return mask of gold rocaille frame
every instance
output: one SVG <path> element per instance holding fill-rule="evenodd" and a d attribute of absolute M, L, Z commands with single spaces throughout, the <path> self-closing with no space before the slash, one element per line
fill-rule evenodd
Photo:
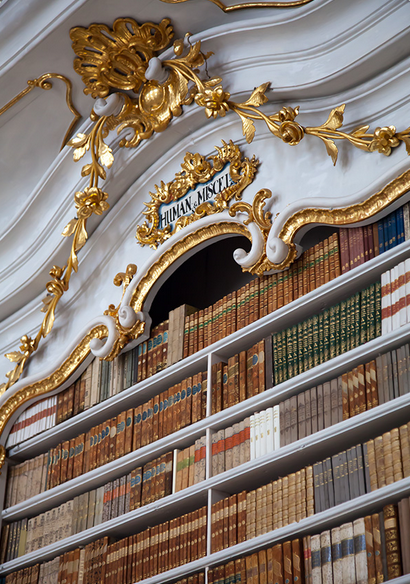
<path fill-rule="evenodd" d="M 297 212 L 288 219 L 281 230 L 279 237 L 292 248 L 295 234 L 303 227 L 312 224 L 347 225 L 364 221 L 378 214 L 410 190 L 410 169 L 394 179 L 382 189 L 364 201 L 344 208 L 326 209 L 305 209 Z M 140 280 L 132 294 L 130 305 L 136 312 L 142 311 L 147 298 L 153 287 L 176 260 L 182 257 L 189 251 L 206 241 L 222 235 L 242 235 L 253 241 L 247 226 L 239 222 L 221 221 L 198 229 L 180 238 L 154 262 Z M 93 339 L 102 339 L 107 337 L 108 333 L 105 325 L 99 325 L 90 330 L 68 357 L 50 376 L 20 389 L 6 401 L 0 409 L 0 439 L 9 420 L 19 407 L 36 397 L 42 397 L 63 385 L 90 354 L 89 342 Z M 5 448 L 0 444 L 0 469 L 5 459 Z"/>

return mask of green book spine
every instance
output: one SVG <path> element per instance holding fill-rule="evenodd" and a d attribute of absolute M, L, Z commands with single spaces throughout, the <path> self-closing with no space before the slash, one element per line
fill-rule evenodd
<path fill-rule="evenodd" d="M 340 314 L 340 310 L 341 308 L 339 303 L 338 305 L 334 306 L 335 316 L 335 352 L 336 356 L 340 355 L 341 353 L 340 342 L 341 333 Z"/>
<path fill-rule="evenodd" d="M 308 364 L 308 369 L 314 368 L 313 367 L 313 320 L 311 317 L 307 322 L 307 336 L 308 340 L 307 342 Z"/>
<path fill-rule="evenodd" d="M 290 379 L 295 376 L 294 367 L 294 362 L 295 362 L 293 349 L 292 328 L 289 328 L 284 331 L 286 335 L 286 339 L 285 343 L 287 356 L 287 378 Z"/>
<path fill-rule="evenodd" d="M 288 378 L 288 359 L 286 342 L 287 336 L 287 329 L 282 331 L 281 336 L 281 345 L 282 361 L 281 365 L 282 373 L 282 381 L 286 381 Z"/>
<path fill-rule="evenodd" d="M 375 337 L 381 336 L 381 283 L 377 281 L 374 285 L 375 308 L 374 314 L 375 328 Z"/>
<path fill-rule="evenodd" d="M 336 315 L 336 307 L 332 306 L 329 310 L 329 358 L 332 359 L 336 356 L 336 325 L 335 321 Z"/>
<path fill-rule="evenodd" d="M 292 330 L 292 344 L 293 362 L 293 366 L 294 374 L 295 376 L 299 374 L 301 372 L 300 367 L 300 361 L 298 355 L 298 325 L 294 325 L 291 330 Z"/>
<path fill-rule="evenodd" d="M 340 355 L 347 351 L 347 329 L 346 331 L 347 325 L 347 301 L 345 300 L 340 303 Z"/>
<path fill-rule="evenodd" d="M 354 347 L 351 348 L 359 347 L 360 343 L 360 334 L 361 312 L 361 296 L 360 292 L 356 292 L 354 299 Z"/>
<path fill-rule="evenodd" d="M 312 317 L 313 327 L 313 366 L 315 367 L 320 364 L 319 349 L 319 317 L 320 316 L 316 315 Z"/>
<path fill-rule="evenodd" d="M 375 331 L 376 333 L 375 324 L 375 289 L 373 284 L 368 289 L 368 294 L 367 315 L 366 313 L 367 321 L 367 342 L 375 338 Z"/>
<path fill-rule="evenodd" d="M 318 321 L 319 337 L 318 344 L 319 364 L 323 363 L 324 359 L 324 338 L 325 340 L 324 333 L 325 335 L 324 328 L 324 314 L 325 313 L 321 312 L 318 316 Z"/>
<path fill-rule="evenodd" d="M 363 344 L 367 341 L 368 331 L 368 317 L 369 295 L 369 288 L 368 288 L 360 292 L 360 301 L 361 305 L 360 318 L 360 327 L 359 336 L 360 336 L 359 345 Z"/>
<path fill-rule="evenodd" d="M 275 384 L 276 386 L 279 382 L 279 353 L 278 349 L 279 339 L 279 333 L 273 333 L 272 336 L 273 358 L 274 378 Z"/>
<path fill-rule="evenodd" d="M 309 369 L 308 358 L 308 324 L 305 320 L 302 324 L 302 332 L 303 330 L 302 337 L 302 350 L 300 355 L 300 359 L 303 360 L 303 370 L 306 371 Z"/>
<path fill-rule="evenodd" d="M 351 297 L 346 300 L 346 351 L 349 351 L 352 347 L 352 332 L 351 328 L 352 320 L 352 309 L 353 297 Z"/>
<path fill-rule="evenodd" d="M 329 360 L 330 356 L 330 320 L 329 309 L 326 309 L 323 314 L 323 321 L 324 339 L 324 343 L 323 352 L 324 356 L 323 361 L 326 362 Z"/>

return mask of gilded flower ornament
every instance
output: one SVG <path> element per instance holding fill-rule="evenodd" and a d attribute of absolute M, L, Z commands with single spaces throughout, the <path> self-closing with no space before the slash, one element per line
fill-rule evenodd
<path fill-rule="evenodd" d="M 224 117 L 230 108 L 227 102 L 231 96 L 228 92 L 224 92 L 223 87 L 220 85 L 214 88 L 205 89 L 204 92 L 198 93 L 195 97 L 195 101 L 199 106 L 204 107 L 207 118 L 213 117 L 215 118 L 219 116 Z"/>
<path fill-rule="evenodd" d="M 400 144 L 400 140 L 396 135 L 396 130 L 395 126 L 389 126 L 387 127 L 377 128 L 374 132 L 374 137 L 372 141 L 369 146 L 369 150 L 372 152 L 377 150 L 378 152 L 388 156 L 391 154 L 391 149 L 398 146 Z"/>
<path fill-rule="evenodd" d="M 84 192 L 80 191 L 76 192 L 74 197 L 78 218 L 83 219 L 89 218 L 94 213 L 100 215 L 110 207 L 106 199 L 108 198 L 108 194 L 104 192 L 99 187 L 85 187 Z"/>
<path fill-rule="evenodd" d="M 27 335 L 23 335 L 21 338 L 21 344 L 19 348 L 23 353 L 27 354 L 31 354 L 35 349 L 35 342 L 32 338 Z"/>

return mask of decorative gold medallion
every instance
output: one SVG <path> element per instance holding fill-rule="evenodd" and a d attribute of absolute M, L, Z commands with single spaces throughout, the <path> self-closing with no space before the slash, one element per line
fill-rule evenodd
<path fill-rule="evenodd" d="M 231 141 L 227 145 L 224 141 L 221 148 L 215 147 L 217 155 L 206 158 L 198 153 L 186 153 L 181 168 L 173 180 L 166 184 L 162 181 L 160 186 L 155 185 L 155 193 L 150 192 L 151 202 L 145 204 L 147 209 L 144 213 L 148 220 L 141 225 L 137 227 L 136 237 L 141 245 L 149 245 L 156 248 L 174 234 L 185 226 L 203 217 L 220 212 L 228 208 L 230 201 L 234 198 L 239 201 L 242 192 L 253 180 L 259 162 L 253 155 L 252 159 L 243 158 L 238 146 Z"/>

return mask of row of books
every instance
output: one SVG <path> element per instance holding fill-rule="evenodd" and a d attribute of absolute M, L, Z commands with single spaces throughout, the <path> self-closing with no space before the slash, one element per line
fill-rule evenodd
<path fill-rule="evenodd" d="M 229 294 L 211 306 L 187 316 L 185 320 L 184 343 L 184 357 L 191 355 L 202 348 L 206 347 L 298 298 L 340 275 L 339 245 L 338 234 L 334 232 L 332 236 L 303 253 L 289 270 L 279 273 L 255 279 L 238 290 Z"/>
<path fill-rule="evenodd" d="M 215 551 L 229 547 L 229 521 L 232 525 L 231 539 L 239 543 L 308 517 L 314 515 L 314 499 L 313 466 L 308 466 L 303 469 L 248 492 L 244 491 L 236 495 L 223 499 L 212 506 L 212 515 L 214 519 L 212 526 L 212 538 L 211 547 Z M 228 539 L 225 531 L 228 526 Z M 237 500 L 235 512 L 235 496 Z"/>
<path fill-rule="evenodd" d="M 407 393 L 410 387 L 410 345 L 406 344 L 396 349 L 379 356 L 374 360 L 360 365 L 335 379 L 307 390 L 279 404 L 280 420 L 274 420 L 274 408 L 255 413 L 252 418 L 253 423 L 248 419 L 215 433 L 212 439 L 212 474 L 217 474 L 288 444 L 359 413 Z M 76 447 L 76 438 L 68 443 L 68 459 L 67 454 L 67 442 L 63 443 L 61 453 L 51 450 L 49 455 L 42 455 L 11 468 L 7 485 L 6 506 L 12 506 L 45 490 L 47 485 L 54 485 L 55 478 L 53 473 L 60 464 L 59 475 L 69 481 L 80 464 L 75 465 L 75 454 L 81 457 L 81 445 Z M 152 429 L 144 430 L 153 422 L 155 411 L 162 412 L 169 411 L 168 403 L 172 402 L 176 408 L 171 424 L 157 422 L 166 432 L 169 425 L 176 430 L 183 426 L 188 408 L 183 407 L 186 396 L 185 385 L 189 386 L 193 383 L 190 378 L 180 384 L 182 398 L 178 399 L 178 392 L 162 400 L 155 409 L 156 398 L 153 403 L 147 402 L 142 408 L 142 413 L 137 409 L 128 412 L 125 424 L 126 430 L 122 430 L 124 413 L 119 415 L 106 430 L 93 436 L 93 447 L 97 448 L 95 460 L 105 459 L 97 442 L 109 438 L 111 447 L 115 443 L 112 453 L 122 450 L 122 444 L 130 443 L 131 421 L 133 415 L 134 423 L 133 450 L 144 444 L 153 435 Z M 134 432 L 141 417 L 141 433 Z M 222 363 L 213 366 L 220 372 Z M 204 462 L 205 450 L 202 446 L 202 459 Z M 218 384 L 214 389 L 213 394 L 218 391 Z M 235 362 L 242 362 L 239 355 Z M 93 457 L 90 469 L 94 468 Z M 44 475 L 46 468 L 49 480 Z M 141 440 L 141 435 L 148 437 Z M 213 380 L 218 379 L 215 373 Z"/>
<path fill-rule="evenodd" d="M 270 336 L 257 343 L 252 347 L 230 357 L 227 363 L 222 361 L 212 365 L 211 373 L 212 391 L 211 410 L 213 414 L 239 403 L 272 387 L 273 383 L 272 340 Z"/>
<path fill-rule="evenodd" d="M 320 512 L 392 483 L 410 475 L 410 424 L 405 424 L 366 442 L 355 446 L 289 475 L 247 493 L 232 496 L 213 505 L 212 518 L 213 550 L 216 551 L 301 519 L 312 514 Z M 141 505 L 152 502 L 171 493 L 173 454 L 170 452 L 135 472 L 107 484 L 103 489 L 102 522 Z M 9 537 L 3 539 L 3 545 L 7 545 L 7 559 L 11 559 L 54 541 L 55 537 L 67 537 L 66 529 L 70 526 L 71 534 L 86 528 L 89 520 L 80 504 L 81 496 L 76 499 L 81 510 L 76 512 L 73 501 L 64 504 L 35 518 L 22 520 L 11 525 Z M 177 471 L 175 475 L 174 492 L 195 483 L 195 475 L 193 471 L 189 482 L 189 467 L 183 465 L 185 452 L 179 460 L 176 452 Z M 223 535 L 229 525 L 229 538 L 216 536 L 217 531 Z M 64 530 L 59 526 L 58 515 L 65 518 Z M 46 526 L 48 518 L 51 525 L 56 526 L 56 534 Z M 93 514 L 99 515 L 96 511 L 98 499 L 95 493 Z M 87 492 L 87 509 L 91 501 Z M 39 533 L 33 536 L 37 524 Z M 69 520 L 65 519 L 67 514 L 72 514 Z"/>
<path fill-rule="evenodd" d="M 382 253 L 410 239 L 410 207 L 408 202 L 404 206 L 392 212 L 383 219 L 368 226 L 353 228 L 341 228 L 339 232 L 340 242 L 340 251 L 342 274 Z"/>
<path fill-rule="evenodd" d="M 62 443 L 49 451 L 47 488 L 51 488 L 138 449 L 203 418 L 206 413 L 206 396 L 207 388 L 206 371 L 188 378 L 139 406 L 120 413 L 117 417 L 106 421 L 73 439 Z"/>
<path fill-rule="evenodd" d="M 392 504 L 386 505 L 381 513 L 375 513 L 324 531 L 319 534 L 305 536 L 301 539 L 289 540 L 219 566 L 209 569 L 207 577 L 208 584 L 263 584 L 291 582 L 334 584 L 347 584 L 383 582 L 410 573 L 408 552 L 410 516 L 409 498 L 399 501 L 398 507 Z M 44 564 L 31 567 L 9 575 L 3 579 L 6 584 L 36 584 L 40 583 L 59 584 L 83 584 L 95 582 L 110 584 L 117 582 L 128 584 L 141 580 L 140 573 L 144 573 L 144 578 L 165 570 L 157 569 L 163 564 L 164 554 L 163 541 L 154 534 L 149 539 L 154 554 L 141 559 L 141 548 L 145 547 L 141 537 L 133 536 L 110 545 L 107 537 L 89 544 L 85 548 L 74 550 Z M 204 574 L 200 573 L 181 580 L 176 584 L 204 584 Z"/>
<path fill-rule="evenodd" d="M 407 393 L 410 387 L 410 345 L 406 344 L 397 349 L 386 353 L 367 363 L 359 365 L 352 370 L 335 379 L 307 390 L 279 404 L 280 420 L 274 418 L 275 408 L 255 413 L 252 418 L 253 423 L 248 419 L 215 433 L 212 439 L 212 474 L 217 474 L 288 444 L 359 413 Z M 42 455 L 11 468 L 7 485 L 6 508 L 46 490 L 47 479 L 44 475 L 45 469 L 49 469 L 47 474 L 53 476 L 53 470 L 60 465 L 60 477 L 73 478 L 74 464 L 77 440 L 73 439 L 68 445 L 68 460 L 67 455 L 67 443 L 63 443 L 60 456 L 55 450 L 50 452 L 50 463 L 48 455 Z M 185 382 L 189 388 L 192 383 L 189 378 L 180 384 L 182 399 L 178 399 L 178 391 L 174 396 L 163 399 L 157 407 L 148 401 L 143 407 L 142 412 L 127 413 L 124 445 L 131 440 L 125 436 L 131 432 L 131 415 L 134 419 L 133 450 L 146 443 L 147 438 L 140 440 L 139 436 L 152 437 L 152 429 L 144 430 L 154 421 L 154 411 L 162 411 L 169 411 L 168 403 L 172 402 L 176 407 L 170 426 L 176 429 L 184 426 L 187 409 L 183 406 L 186 399 Z M 111 446 L 118 439 L 117 434 L 121 437 L 122 414 L 105 431 L 94 435 L 93 442 L 97 442 L 96 460 L 102 460 L 101 447 L 98 454 L 98 440 L 109 438 Z M 141 432 L 137 435 L 135 431 L 141 416 Z M 220 373 L 222 362 L 213 366 Z M 163 420 L 161 427 L 166 431 L 168 426 Z M 113 452 L 120 451 L 120 446 L 116 443 Z M 241 362 L 241 352 L 235 362 Z M 202 461 L 206 451 L 202 446 Z M 49 487 L 54 484 L 53 479 L 49 479 Z M 218 384 L 212 394 L 218 392 Z M 82 450 L 77 444 L 77 451 Z M 213 380 L 218 379 L 215 373 Z"/>
<path fill-rule="evenodd" d="M 96 489 L 78 496 L 69 502 L 30 519 L 26 519 L 3 526 L 2 545 L 5 550 L 5 562 L 50 544 L 59 539 L 72 535 L 150 503 L 197 483 L 205 479 L 205 436 L 196 440 L 195 444 L 185 450 L 169 452 L 119 478 L 115 479 Z M 60 529 L 62 522 L 65 526 L 64 530 Z"/>
<path fill-rule="evenodd" d="M 367 457 L 369 472 L 368 482 L 372 491 L 410 476 L 410 424 L 408 423 L 394 429 L 366 442 L 365 446 L 367 451 Z"/>
<path fill-rule="evenodd" d="M 386 505 L 382 512 L 367 516 L 324 531 L 319 534 L 283 542 L 259 551 L 240 559 L 216 567 L 208 571 L 208 584 L 282 584 L 286 582 L 295 582 L 309 584 L 373 584 L 389 580 L 409 572 L 405 571 L 404 559 L 408 552 L 408 527 L 410 520 L 410 514 L 404 519 L 398 518 L 396 505 Z M 400 540 L 402 545 L 403 566 L 400 555 Z"/>
<path fill-rule="evenodd" d="M 410 234 L 405 235 L 403 218 L 409 215 L 409 203 L 404 206 L 373 225 L 348 229 L 344 228 L 305 252 L 288 271 L 254 280 L 239 290 L 228 295 L 209 308 L 191 314 L 195 309 L 184 305 L 170 312 L 170 319 L 154 328 L 149 340 L 111 362 L 96 360 L 73 386 L 60 395 L 57 422 L 62 421 L 146 378 L 185 357 L 207 346 L 275 310 L 343 273 L 409 238 Z M 408 271 L 403 263 L 383 275 L 383 289 L 388 291 L 383 294 L 383 332 L 387 332 L 406 320 L 406 307 L 402 305 L 405 294 L 405 275 Z M 35 424 L 38 428 L 30 428 L 33 424 L 33 412 L 27 415 L 30 407 L 10 431 L 8 448 L 43 430 L 45 423 Z M 168 359 L 168 345 L 172 343 L 172 353 Z M 68 404 L 60 404 L 65 393 Z M 394 286 L 394 302 L 389 290 Z M 168 340 L 168 327 L 172 329 Z M 339 260 L 339 237 L 341 258 Z"/>
<path fill-rule="evenodd" d="M 193 445 L 182 450 L 174 449 L 174 468 L 177 472 L 174 472 L 173 487 L 172 492 L 177 492 L 189 487 L 206 479 L 206 435 L 197 439 Z"/>
<path fill-rule="evenodd" d="M 16 522 L 9 524 L 4 524 L 2 528 L 0 555 L 1 562 L 6 562 L 22 556 L 30 552 L 70 536 L 72 535 L 73 517 L 73 499 L 61 505 L 57 508 L 30 519 L 25 518 Z"/>
<path fill-rule="evenodd" d="M 211 461 L 212 477 L 216 475 L 236 467 L 250 460 L 251 456 L 251 418 L 247 416 L 244 420 L 226 428 L 214 432 L 211 437 L 212 447 L 212 457 Z"/>
<path fill-rule="evenodd" d="M 56 395 L 51 397 L 44 399 L 29 407 L 21 414 L 16 422 L 11 429 L 8 437 L 6 447 L 9 448 L 37 434 L 55 426 L 56 420 L 57 399 Z"/>
<path fill-rule="evenodd" d="M 275 385 L 287 380 L 379 336 L 381 332 L 381 296 L 380 283 L 376 283 L 334 306 L 302 322 L 287 329 L 272 335 L 274 371 Z"/>
<path fill-rule="evenodd" d="M 410 259 L 406 259 L 405 261 L 401 262 L 390 270 L 388 270 L 381 275 L 382 297 L 382 334 L 386 334 L 403 326 L 410 322 Z"/>

